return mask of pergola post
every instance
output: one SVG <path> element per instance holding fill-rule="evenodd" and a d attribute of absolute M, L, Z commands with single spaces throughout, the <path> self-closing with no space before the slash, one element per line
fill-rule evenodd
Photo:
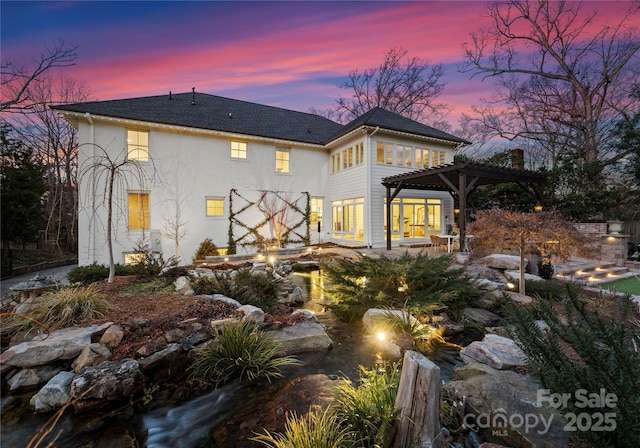
<path fill-rule="evenodd" d="M 459 218 L 460 242 L 460 252 L 466 252 L 466 221 L 467 195 L 466 174 L 463 172 L 459 172 L 458 197 L 459 195 L 459 207 L 460 211 Z"/>
<path fill-rule="evenodd" d="M 391 251 L 391 193 L 390 186 L 386 185 L 386 203 L 385 205 L 386 209 L 386 249 Z"/>

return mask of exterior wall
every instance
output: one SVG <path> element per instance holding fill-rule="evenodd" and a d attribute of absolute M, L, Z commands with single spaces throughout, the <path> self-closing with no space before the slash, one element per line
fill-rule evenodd
<path fill-rule="evenodd" d="M 452 147 L 435 142 L 429 143 L 385 136 L 373 135 L 371 139 L 370 150 L 367 154 L 369 163 L 368 168 L 370 172 L 371 184 L 371 191 L 368 204 L 371 209 L 371 220 L 373 224 L 370 243 L 372 247 L 386 247 L 386 233 L 384 229 L 384 221 L 386 189 L 381 182 L 384 177 L 416 171 L 417 167 L 403 167 L 377 164 L 377 142 L 382 141 L 397 144 L 420 146 L 431 150 L 446 151 L 445 163 L 453 163 L 453 152 Z M 403 189 L 396 197 L 401 198 L 436 199 L 442 200 L 442 208 L 441 227 L 445 232 L 448 217 L 453 224 L 453 199 L 448 192 Z M 397 246 L 404 241 L 402 236 L 400 240 L 392 240 L 392 246 Z"/>
<path fill-rule="evenodd" d="M 143 237 L 160 250 L 166 259 L 175 254 L 175 241 L 169 237 L 169 224 L 179 222 L 185 234 L 179 243 L 179 256 L 182 263 L 190 263 L 200 243 L 206 238 L 211 238 L 218 247 L 226 247 L 228 242 L 229 220 L 229 199 L 231 189 L 236 189 L 239 194 L 252 201 L 259 197 L 259 190 L 291 192 L 292 198 L 307 192 L 312 196 L 327 197 L 328 157 L 323 149 L 282 145 L 290 148 L 290 174 L 280 174 L 275 171 L 275 144 L 264 140 L 234 139 L 248 142 L 246 161 L 230 158 L 230 139 L 204 133 L 199 134 L 153 127 L 149 134 L 149 163 L 142 163 L 146 176 L 141 184 L 135 176 L 128 176 L 128 185 L 117 188 L 117 202 L 114 208 L 114 262 L 124 263 L 124 253 L 131 252 Z M 106 240 L 106 205 L 104 195 L 104 183 L 94 191 L 91 184 L 91 176 L 83 175 L 80 183 L 79 260 L 80 265 L 109 262 Z M 92 142 L 107 150 L 109 156 L 122 161 L 126 154 L 126 129 L 137 129 L 122 125 L 94 121 L 94 126 L 83 122 L 79 126 L 81 144 L 79 159 L 81 170 L 85 171 L 93 152 L 99 152 Z M 127 227 L 127 189 L 148 191 L 150 206 L 150 229 L 146 231 L 129 231 Z M 225 197 L 224 217 L 206 217 L 206 196 Z M 243 222 L 253 226 L 265 218 L 255 207 L 242 216 Z M 238 253 L 252 250 L 238 245 Z"/>
<path fill-rule="evenodd" d="M 386 247 L 386 235 L 384 229 L 384 202 L 386 195 L 386 189 L 381 183 L 382 179 L 388 176 L 415 171 L 417 167 L 403 167 L 392 165 L 377 164 L 377 142 L 382 141 L 388 143 L 415 146 L 423 148 L 445 152 L 445 163 L 453 163 L 453 151 L 451 146 L 436 142 L 427 142 L 420 140 L 414 140 L 387 134 L 381 132 L 365 136 L 359 135 L 340 144 L 331 150 L 330 155 L 340 152 L 344 149 L 364 140 L 365 156 L 365 165 L 356 166 L 334 173 L 329 173 L 329 199 L 325 205 L 326 225 L 324 231 L 325 239 L 341 244 L 350 244 L 363 245 L 369 247 Z M 365 237 L 363 242 L 354 241 L 332 238 L 331 225 L 331 201 L 349 199 L 364 197 Z M 411 190 L 407 189 L 400 192 L 398 198 L 442 199 L 442 210 L 441 227 L 445 232 L 447 223 L 453 224 L 453 200 L 450 194 L 446 192 Z M 393 240 L 392 245 L 397 246 L 404 240 Z"/>

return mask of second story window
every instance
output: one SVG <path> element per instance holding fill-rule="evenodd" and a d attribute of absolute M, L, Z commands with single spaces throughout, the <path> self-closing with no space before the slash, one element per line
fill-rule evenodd
<path fill-rule="evenodd" d="M 143 131 L 127 130 L 127 160 L 135 160 L 145 162 L 149 160 L 149 131 Z"/>
<path fill-rule="evenodd" d="M 231 141 L 231 158 L 238 159 L 247 159 L 247 143 L 245 142 Z"/>
<path fill-rule="evenodd" d="M 281 173 L 290 173 L 290 149 L 276 148 L 276 172 Z"/>

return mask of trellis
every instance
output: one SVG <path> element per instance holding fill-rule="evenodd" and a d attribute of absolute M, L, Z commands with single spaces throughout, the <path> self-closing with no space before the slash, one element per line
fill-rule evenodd
<path fill-rule="evenodd" d="M 266 239 L 259 231 L 271 223 L 276 216 L 283 215 L 292 211 L 295 215 L 290 226 L 287 222 L 281 222 L 283 230 L 276 239 L 280 247 L 285 247 L 290 244 L 301 244 L 308 245 L 310 241 L 310 196 L 308 192 L 303 192 L 294 200 L 284 196 L 285 192 L 268 190 L 259 190 L 260 195 L 258 199 L 253 201 L 240 194 L 236 189 L 231 189 L 229 195 L 229 211 L 228 254 L 236 254 L 238 245 L 245 247 L 250 245 L 264 251 L 273 241 Z M 265 218 L 253 226 L 242 220 L 240 215 L 256 208 L 258 213 Z M 273 210 L 268 214 L 260 208 L 268 199 L 277 200 L 282 205 L 277 210 Z M 301 201 L 305 201 L 303 206 L 298 205 Z M 240 204 L 235 204 L 240 200 Z"/>

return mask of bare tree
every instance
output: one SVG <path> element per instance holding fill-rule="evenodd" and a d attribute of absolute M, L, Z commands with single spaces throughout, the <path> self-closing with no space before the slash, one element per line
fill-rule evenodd
<path fill-rule="evenodd" d="M 585 13 L 587 6 L 577 2 L 537 0 L 511 0 L 492 4 L 487 9 L 493 25 L 471 35 L 471 41 L 463 45 L 467 62 L 461 69 L 476 76 L 493 79 L 497 86 L 495 97 L 483 100 L 483 105 L 474 108 L 478 122 L 493 134 L 511 140 L 525 138 L 537 141 L 549 154 L 548 161 L 553 168 L 562 152 L 568 152 L 586 164 L 600 163 L 600 170 L 626 156 L 627 151 L 607 152 L 611 148 L 604 144 L 617 118 L 636 101 L 630 94 L 630 89 L 638 80 L 640 41 L 638 31 L 633 25 L 638 19 L 638 5 L 626 11 L 619 22 L 611 26 L 605 26 L 593 33 L 594 22 L 597 12 Z"/>
<path fill-rule="evenodd" d="M 29 90 L 32 103 L 29 113 L 16 114 L 12 117 L 24 140 L 29 142 L 32 147 L 36 149 L 36 155 L 47 171 L 47 186 L 48 190 L 45 200 L 47 215 L 46 237 L 53 240 L 59 249 L 71 250 L 75 250 L 77 242 L 77 162 L 78 145 L 77 131 L 49 108 L 53 105 L 85 101 L 88 96 L 86 88 L 67 77 L 55 77 L 46 72 Z"/>
<path fill-rule="evenodd" d="M 347 81 L 337 86 L 352 92 L 349 97 L 341 97 L 337 100 L 335 110 L 317 113 L 328 118 L 342 122 L 349 121 L 375 107 L 379 107 L 417 121 L 433 123 L 443 119 L 450 109 L 446 104 L 436 102 L 446 84 L 442 79 L 445 70 L 442 64 L 431 65 L 425 60 L 407 56 L 407 51 L 400 48 L 391 48 L 384 56 L 384 60 L 378 67 L 368 68 L 361 72 L 357 69 L 350 72 Z"/>
<path fill-rule="evenodd" d="M 0 104 L 0 112 L 23 112 L 32 108 L 37 103 L 37 99 L 33 98 L 30 93 L 31 88 L 42 80 L 42 76 L 47 72 L 56 67 L 66 67 L 74 65 L 78 56 L 77 51 L 79 45 L 67 45 L 63 40 L 59 40 L 51 47 L 46 47 L 44 53 L 35 61 L 31 67 L 17 67 L 11 60 L 3 61 L 0 68 L 1 87 L 3 92 Z"/>
<path fill-rule="evenodd" d="M 131 182 L 137 182 L 136 188 L 143 188 L 147 177 L 144 167 L 135 159 L 128 159 L 126 150 L 114 156 L 98 145 L 93 145 L 98 153 L 87 159 L 86 164 L 81 167 L 80 177 L 89 176 L 90 193 L 91 199 L 91 212 L 94 216 L 98 213 L 97 208 L 103 205 L 107 210 L 106 234 L 109 259 L 109 273 L 108 282 L 113 283 L 115 274 L 115 267 L 113 253 L 113 233 L 114 207 L 117 211 L 123 202 Z"/>

